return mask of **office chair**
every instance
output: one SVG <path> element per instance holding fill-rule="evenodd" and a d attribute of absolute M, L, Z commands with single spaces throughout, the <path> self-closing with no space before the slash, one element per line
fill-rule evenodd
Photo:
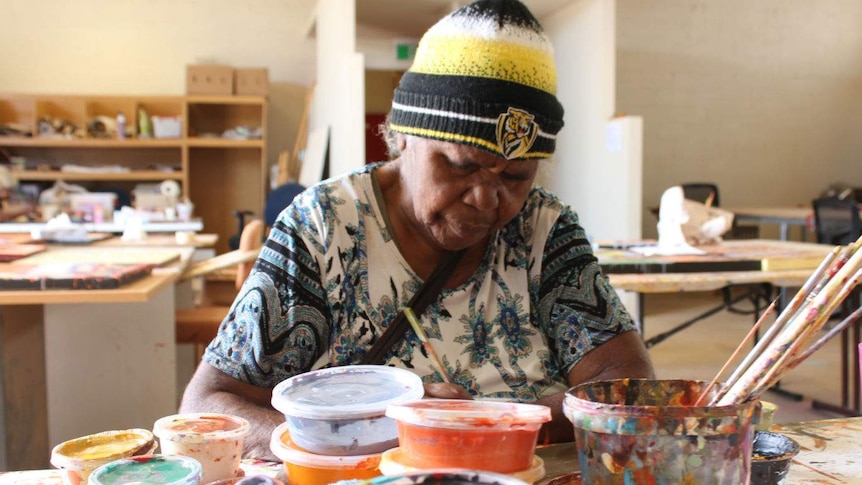
<path fill-rule="evenodd" d="M 843 245 L 856 241 L 862 233 L 862 222 L 859 218 L 859 203 L 854 200 L 845 200 L 834 198 L 820 198 L 812 201 L 817 242 L 822 244 Z"/>
<path fill-rule="evenodd" d="M 282 210 L 286 208 L 292 202 L 295 197 L 305 190 L 304 186 L 295 182 L 288 182 L 281 185 L 270 192 L 265 202 L 264 213 L 264 221 L 267 227 L 272 227 Z"/>
<path fill-rule="evenodd" d="M 719 191 L 717 185 L 712 183 L 698 182 L 692 182 L 680 184 L 683 190 L 684 197 L 687 199 L 703 203 L 713 207 L 720 207 Z"/>
<path fill-rule="evenodd" d="M 683 190 L 684 196 L 687 199 L 703 203 L 715 207 L 720 207 L 720 196 L 717 184 L 705 182 L 693 182 L 680 184 Z M 755 239 L 759 238 L 759 226 L 755 225 L 751 225 L 737 224 L 735 218 L 732 226 L 723 236 L 724 239 L 732 240 L 745 239 Z"/>
<path fill-rule="evenodd" d="M 834 198 L 819 198 L 812 201 L 817 242 L 822 244 L 839 245 L 847 245 L 854 242 L 862 236 L 862 222 L 860 216 L 859 203 L 851 199 L 840 199 Z M 860 382 L 859 369 L 855 360 L 855 353 L 849 348 L 851 343 L 850 332 L 854 335 L 853 342 L 859 342 L 860 323 L 856 324 L 844 330 L 841 336 L 841 357 L 842 407 L 847 408 L 850 403 L 850 390 L 848 384 L 849 375 L 853 373 L 853 396 L 855 409 L 859 409 L 860 402 L 859 387 Z M 860 288 L 856 287 L 842 303 L 841 307 L 832 317 L 844 318 L 850 315 L 862 302 Z M 828 408 L 832 407 L 815 400 L 811 405 L 816 408 Z"/>

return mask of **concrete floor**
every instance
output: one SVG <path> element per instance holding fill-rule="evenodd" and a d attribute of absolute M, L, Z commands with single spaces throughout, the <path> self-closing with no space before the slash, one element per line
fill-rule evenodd
<path fill-rule="evenodd" d="M 656 370 L 657 378 L 664 379 L 674 378 L 712 380 L 752 327 L 754 320 L 753 315 L 741 315 L 723 311 L 694 324 L 648 349 Z M 812 399 L 834 404 L 841 404 L 840 359 L 840 335 L 785 375 L 781 382 L 781 388 L 803 395 L 801 402 L 769 391 L 761 399 L 777 403 L 778 409 L 774 418 L 775 423 L 794 422 L 842 417 L 842 414 L 812 408 Z M 645 319 L 646 339 L 661 333 L 721 303 L 720 292 L 664 294 L 647 295 L 645 299 Z M 739 363 L 737 359 L 723 376 L 728 377 Z M 740 308 L 751 309 L 751 303 L 746 301 L 739 304 Z M 750 345 L 743 349 L 743 356 L 751 349 Z M 765 322 L 763 328 L 773 321 Z"/>

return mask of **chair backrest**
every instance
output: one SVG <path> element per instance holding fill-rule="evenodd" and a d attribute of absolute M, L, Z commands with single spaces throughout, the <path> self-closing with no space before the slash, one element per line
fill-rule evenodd
<path fill-rule="evenodd" d="M 840 245 L 845 245 L 855 241 L 862 235 L 862 222 L 860 218 L 859 203 L 853 200 L 843 200 L 835 198 L 820 198 L 812 201 L 814 212 L 816 234 L 818 243 Z"/>
<path fill-rule="evenodd" d="M 279 215 L 293 200 L 296 196 L 305 190 L 304 186 L 295 182 L 288 182 L 272 190 L 266 198 L 264 212 L 264 221 L 267 227 L 272 227 Z"/>
<path fill-rule="evenodd" d="M 682 183 L 681 185 L 685 198 L 691 200 L 703 203 L 710 201 L 709 205 L 713 207 L 720 207 L 719 191 L 717 185 L 713 183 L 700 182 Z"/>
<path fill-rule="evenodd" d="M 263 235 L 265 227 L 263 221 L 259 219 L 254 219 L 246 224 L 241 233 L 238 249 L 241 251 L 259 249 L 262 245 Z M 236 290 L 240 289 L 243 283 L 248 276 L 252 268 L 254 261 L 243 261 L 237 264 L 237 273 L 235 283 Z"/>

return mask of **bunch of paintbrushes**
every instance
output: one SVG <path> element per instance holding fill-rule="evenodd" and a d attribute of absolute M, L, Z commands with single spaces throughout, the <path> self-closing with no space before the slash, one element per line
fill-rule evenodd
<path fill-rule="evenodd" d="M 862 279 L 862 237 L 854 243 L 837 247 L 825 258 L 742 361 L 728 379 L 721 385 L 708 404 L 713 405 L 730 405 L 757 398 L 774 385 L 789 371 L 797 366 L 828 341 L 862 316 L 862 308 L 858 309 L 823 335 L 820 331 L 836 310 Z M 701 404 L 727 368 L 734 360 L 774 307 L 774 302 L 768 308 L 698 400 L 696 404 Z"/>

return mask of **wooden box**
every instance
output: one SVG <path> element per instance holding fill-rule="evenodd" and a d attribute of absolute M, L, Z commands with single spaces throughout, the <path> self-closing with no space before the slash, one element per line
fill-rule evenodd
<path fill-rule="evenodd" d="M 269 80 L 267 68 L 239 68 L 234 70 L 234 94 L 241 95 L 252 95 L 267 96 L 269 93 Z"/>
<path fill-rule="evenodd" d="M 187 94 L 231 95 L 233 92 L 233 76 L 234 69 L 229 66 L 201 64 L 202 65 L 187 65 L 186 86 Z"/>

